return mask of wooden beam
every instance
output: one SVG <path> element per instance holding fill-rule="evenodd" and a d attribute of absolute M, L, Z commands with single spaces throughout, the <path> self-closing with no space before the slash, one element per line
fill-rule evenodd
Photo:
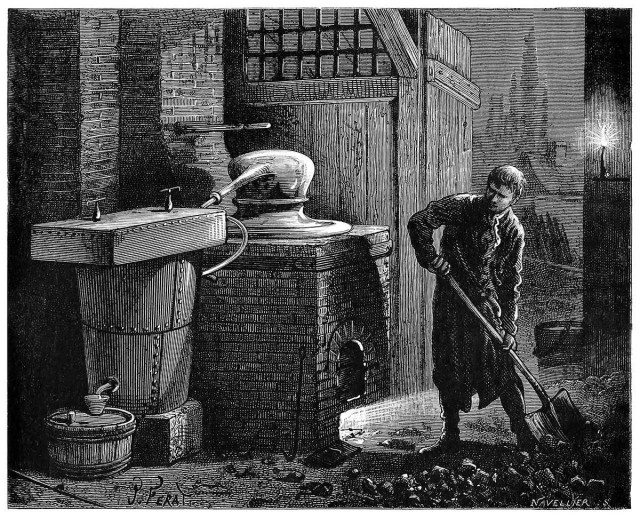
<path fill-rule="evenodd" d="M 417 78 L 418 74 L 418 49 L 413 40 L 398 10 L 396 9 L 365 9 L 377 32 L 384 44 L 386 50 L 398 73 L 399 77 L 413 78 Z"/>
<path fill-rule="evenodd" d="M 432 59 L 427 59 L 425 65 L 425 81 L 433 85 L 449 94 L 467 106 L 475 110 L 479 108 L 481 104 L 479 87 L 438 60 Z"/>
<path fill-rule="evenodd" d="M 425 203 L 423 174 L 420 168 L 420 158 L 422 154 L 422 140 L 423 122 L 421 114 L 423 109 L 421 79 L 399 78 L 397 130 L 397 175 L 398 223 L 397 263 L 392 286 L 393 299 L 396 305 L 393 309 L 397 319 L 397 334 L 394 341 L 395 349 L 391 366 L 392 378 L 392 393 L 398 395 L 418 392 L 425 389 L 425 380 L 430 377 L 430 373 L 425 371 L 424 350 L 426 342 L 423 313 L 430 308 L 423 307 L 423 279 L 427 276 L 417 263 L 407 230 L 408 221 L 413 214 L 425 207 Z"/>
<path fill-rule="evenodd" d="M 351 102 L 363 99 L 392 99 L 396 97 L 398 92 L 398 82 L 396 77 L 364 77 L 362 78 L 346 78 L 280 81 L 268 82 L 245 83 L 242 93 L 243 104 L 258 105 L 285 104 L 316 102 Z"/>

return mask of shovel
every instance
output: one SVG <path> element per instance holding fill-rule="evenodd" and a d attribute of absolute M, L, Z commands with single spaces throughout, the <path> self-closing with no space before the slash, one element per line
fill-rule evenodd
<path fill-rule="evenodd" d="M 586 430 L 586 421 L 571 399 L 570 395 L 565 389 L 561 389 L 554 397 L 550 397 L 542 386 L 513 349 L 509 349 L 508 353 L 516 366 L 531 385 L 542 403 L 542 408 L 534 412 L 525 415 L 525 421 L 535 439 L 540 442 L 543 437 L 549 435 L 563 441 L 578 444 L 582 441 Z M 482 323 L 494 340 L 502 345 L 504 338 L 492 325 L 468 297 L 451 275 L 446 275 L 446 279 L 468 308 Z"/>

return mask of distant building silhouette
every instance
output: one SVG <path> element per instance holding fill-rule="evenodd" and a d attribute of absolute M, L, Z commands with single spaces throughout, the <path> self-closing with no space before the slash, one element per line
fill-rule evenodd
<path fill-rule="evenodd" d="M 516 167 L 522 171 L 527 182 L 526 191 L 526 196 L 533 196 L 547 193 L 547 191 L 543 184 L 535 173 L 529 154 L 523 151 L 518 157 L 516 163 Z"/>
<path fill-rule="evenodd" d="M 484 157 L 485 163 L 492 164 L 512 163 L 522 170 L 528 182 L 527 195 L 547 194 L 547 190 L 535 171 L 536 165 L 541 164 L 555 168 L 555 155 L 549 159 L 548 117 L 548 89 L 545 81 L 540 79 L 536 44 L 535 31 L 533 26 L 524 39 L 524 47 L 519 79 L 515 69 L 512 74 L 508 96 L 508 108 L 505 104 L 505 94 L 492 94 L 488 102 L 488 117 L 484 134 L 480 136 L 478 150 Z"/>

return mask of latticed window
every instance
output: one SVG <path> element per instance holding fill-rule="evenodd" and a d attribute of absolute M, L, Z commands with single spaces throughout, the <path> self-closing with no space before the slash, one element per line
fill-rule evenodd
<path fill-rule="evenodd" d="M 247 9 L 247 39 L 245 53 L 245 69 L 248 82 L 369 76 L 388 76 L 395 73 L 392 63 L 369 18 L 363 9 Z"/>

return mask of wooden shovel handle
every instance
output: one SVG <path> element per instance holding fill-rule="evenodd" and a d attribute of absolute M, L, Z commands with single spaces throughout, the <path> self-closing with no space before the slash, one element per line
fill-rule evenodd
<path fill-rule="evenodd" d="M 504 342 L 504 336 L 496 330 L 477 307 L 473 303 L 452 276 L 448 273 L 445 277 L 451 286 L 472 313 L 480 320 L 494 340 L 502 345 Z M 538 381 L 513 349 L 509 349 L 508 352 L 514 363 L 534 389 L 539 397 L 544 406 L 550 406 L 550 398 L 543 387 Z"/>

